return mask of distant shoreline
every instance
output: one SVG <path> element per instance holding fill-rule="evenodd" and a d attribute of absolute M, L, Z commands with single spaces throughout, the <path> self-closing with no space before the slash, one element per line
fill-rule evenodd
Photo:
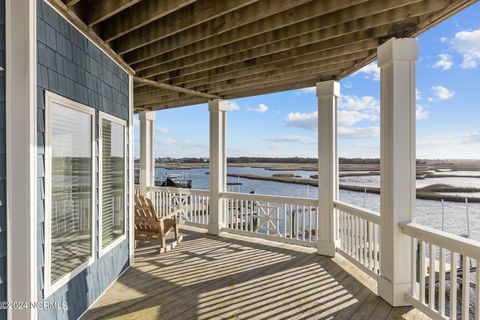
<path fill-rule="evenodd" d="M 480 161 L 468 160 L 470 161 L 454 160 L 421 160 L 417 165 L 417 175 L 427 174 L 432 172 L 453 171 L 480 171 Z M 277 163 L 271 162 L 230 162 L 226 164 L 231 167 L 243 167 L 262 168 L 269 171 L 311 171 L 313 172 L 318 170 L 318 163 L 285 163 L 281 162 Z M 181 162 L 156 162 L 154 167 L 163 168 L 170 170 L 183 170 L 209 168 L 209 162 L 203 162 L 185 163 Z M 353 162 L 351 163 L 339 163 L 339 171 L 380 171 L 380 163 L 361 163 Z"/>
<path fill-rule="evenodd" d="M 318 163 L 287 163 L 261 162 L 257 163 L 251 162 L 234 162 L 226 164 L 230 167 L 244 167 L 259 168 L 274 172 L 277 171 L 312 171 L 310 178 L 303 178 L 299 177 L 294 174 L 274 173 L 271 175 L 260 175 L 244 173 L 229 173 L 228 176 L 255 180 L 260 180 L 294 184 L 316 186 L 318 185 L 316 173 L 318 169 Z M 480 161 L 468 160 L 470 161 L 454 160 L 422 160 L 417 162 L 417 180 L 432 178 L 448 178 L 452 177 L 461 178 L 480 178 L 480 176 L 455 174 L 455 171 L 480 171 Z M 453 202 L 464 202 L 466 197 L 439 193 L 478 193 L 480 190 L 472 188 L 460 188 L 441 184 L 417 189 L 417 198 L 428 200 L 442 200 Z M 357 159 L 351 163 L 339 163 L 339 177 L 356 176 L 371 176 L 380 174 L 380 164 L 368 158 L 368 163 L 359 163 L 362 161 Z M 155 162 L 156 168 L 164 168 L 169 170 L 209 169 L 209 163 L 205 162 L 183 163 L 184 162 Z M 340 184 L 339 188 L 343 190 L 380 194 L 380 188 L 355 185 Z M 468 197 L 470 202 L 480 203 L 480 197 Z"/>
<path fill-rule="evenodd" d="M 453 202 L 465 202 L 465 197 L 462 197 L 454 195 L 447 195 L 436 193 L 439 192 L 480 192 L 480 189 L 452 187 L 447 185 L 434 185 L 417 189 L 417 199 L 432 200 L 442 200 Z M 318 184 L 317 180 L 282 176 L 264 176 L 251 174 L 235 173 L 230 173 L 226 176 L 247 179 L 268 181 L 313 186 L 317 188 Z M 360 186 L 354 185 L 340 184 L 338 189 L 359 192 L 365 192 L 375 194 L 380 194 L 380 187 L 374 187 Z M 469 197 L 469 202 L 476 203 L 480 203 L 480 198 L 474 197 Z"/>

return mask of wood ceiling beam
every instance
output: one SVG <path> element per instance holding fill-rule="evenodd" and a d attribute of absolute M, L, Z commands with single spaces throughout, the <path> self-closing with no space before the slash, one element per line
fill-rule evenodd
<path fill-rule="evenodd" d="M 232 99 L 252 96 L 283 91 L 292 90 L 315 86 L 317 82 L 325 81 L 330 80 L 337 80 L 336 73 L 332 73 L 332 74 L 307 76 L 301 78 L 289 79 L 285 79 L 281 81 L 274 83 L 267 83 L 263 86 L 259 86 L 255 85 L 238 89 L 233 89 L 226 91 L 222 92 L 224 99 Z"/>
<path fill-rule="evenodd" d="M 129 61 L 130 64 L 154 57 L 158 57 L 156 61 L 151 61 L 150 65 L 158 63 L 159 55 L 187 45 L 198 42 L 212 44 L 219 46 L 227 44 L 223 39 L 229 39 L 230 41 L 235 41 L 241 38 L 250 37 L 267 30 L 271 30 L 281 27 L 276 25 L 288 23 L 292 23 L 296 20 L 303 18 L 302 13 L 309 11 L 310 8 L 317 8 L 314 12 L 330 12 L 351 5 L 351 1 L 347 0 L 331 1 L 320 1 L 313 2 L 309 1 L 303 5 L 307 1 L 276 1 L 273 5 L 269 5 L 269 2 L 263 0 L 254 5 L 241 9 L 242 12 L 235 12 L 209 21 L 204 25 L 199 25 L 181 32 L 175 36 L 166 38 L 125 54 L 124 58 Z M 239 29 L 244 30 L 233 35 L 231 33 Z M 188 47 L 196 52 L 200 47 L 195 46 L 194 48 Z"/>
<path fill-rule="evenodd" d="M 255 93 L 258 89 L 282 86 L 294 82 L 301 82 L 310 79 L 327 79 L 325 78 L 331 79 L 336 77 L 335 75 L 341 72 L 343 65 L 338 65 L 337 68 L 333 68 L 330 70 L 323 69 L 321 75 L 318 70 L 303 71 L 282 76 L 271 79 L 265 79 L 262 81 L 258 81 L 254 83 L 245 83 L 244 85 L 238 86 L 233 85 L 231 86 L 221 88 L 221 92 L 222 96 L 231 95 L 232 93 L 245 92 L 251 91 Z M 136 100 L 136 104 L 148 105 L 155 104 L 166 104 L 173 102 L 191 99 L 189 98 L 180 98 L 165 96 L 157 96 L 150 99 L 141 100 Z M 245 95 L 249 97 L 249 94 Z"/>
<path fill-rule="evenodd" d="M 130 74 L 135 74 L 134 70 L 109 46 L 89 27 L 77 16 L 73 10 L 60 0 L 46 0 L 53 7 L 63 15 L 76 27 L 83 33 L 87 35 L 91 41 L 97 45 L 101 49 Z"/>
<path fill-rule="evenodd" d="M 176 98 L 177 99 L 190 98 L 193 96 L 182 93 L 174 92 L 169 92 L 162 90 L 152 90 L 151 91 L 149 87 L 143 86 L 145 87 L 140 87 L 139 89 L 147 88 L 148 90 L 143 91 L 139 91 L 135 90 L 134 93 L 134 101 L 137 102 L 144 104 L 145 102 L 151 100 L 158 101 L 162 99 L 172 99 Z"/>
<path fill-rule="evenodd" d="M 224 82 L 210 85 L 208 84 L 202 86 L 197 87 L 210 93 L 218 93 L 233 90 L 239 90 L 245 87 L 257 86 L 261 87 L 272 83 L 283 82 L 287 79 L 301 79 L 307 77 L 317 76 L 319 77 L 325 74 L 331 75 L 348 68 L 353 64 L 362 60 L 348 61 L 344 61 L 327 65 L 322 65 L 318 66 L 313 63 L 308 63 L 303 66 L 299 66 L 296 68 L 285 68 L 278 72 L 270 75 L 268 74 L 262 74 L 249 80 L 248 78 L 236 79 L 232 79 L 232 83 Z M 362 58 L 367 57 L 364 54 Z"/>
<path fill-rule="evenodd" d="M 84 21 L 90 27 L 103 21 L 113 16 L 135 4 L 140 2 L 142 0 L 103 0 L 101 1 L 96 1 L 90 2 L 86 10 Z"/>
<path fill-rule="evenodd" d="M 289 33 L 271 33 L 267 36 L 262 35 L 223 47 L 214 49 L 207 52 L 196 53 L 184 59 L 177 59 L 171 62 L 162 63 L 138 73 L 147 78 L 163 74 L 168 75 L 171 71 L 178 76 L 182 76 L 186 75 L 185 71 L 190 65 L 194 71 L 199 65 L 211 66 L 206 69 L 210 69 L 215 64 L 219 67 L 228 63 L 232 63 L 239 60 L 243 61 L 255 58 L 262 55 L 289 49 L 301 44 L 319 41 L 323 38 L 332 38 L 378 26 L 385 25 L 396 22 L 405 21 L 407 17 L 414 17 L 417 15 L 413 9 L 418 9 L 418 14 L 428 14 L 439 8 L 443 2 L 447 2 L 450 0 L 426 0 L 432 6 L 417 5 L 396 9 L 390 12 L 382 13 L 372 16 L 349 21 L 331 26 L 331 25 L 317 29 L 302 23 L 303 28 L 298 27 L 291 37 Z M 315 24 L 322 23 L 323 19 L 318 18 L 310 21 Z M 216 59 L 216 63 L 207 63 Z M 134 70 L 138 70 L 137 66 L 133 65 Z M 296 33 L 300 33 L 300 36 L 295 37 Z M 200 68 L 198 71 L 206 70 Z M 425 8 L 420 11 L 420 7 Z"/>
<path fill-rule="evenodd" d="M 267 85 L 263 87 L 255 87 L 245 88 L 238 90 L 233 90 L 225 93 L 224 99 L 232 99 L 258 95 L 281 91 L 299 89 L 314 86 L 317 82 L 335 79 L 335 75 L 326 75 L 322 77 L 316 76 L 310 78 L 297 80 L 298 81 L 292 81 L 288 83 Z M 170 101 L 165 100 L 139 106 L 136 105 L 135 108 L 145 108 L 145 110 L 158 110 L 179 107 L 209 102 L 208 101 L 194 98 L 189 99 L 174 99 Z"/>
<path fill-rule="evenodd" d="M 202 87 L 205 92 L 222 92 L 226 90 L 240 89 L 244 87 L 250 87 L 254 85 L 262 86 L 266 84 L 282 81 L 285 79 L 302 78 L 308 76 L 309 78 L 315 75 L 328 74 L 332 74 L 348 68 L 358 60 L 350 60 L 346 61 L 332 62 L 328 64 L 320 65 L 312 63 L 308 63 L 303 65 L 290 68 L 284 68 L 276 73 L 261 75 L 251 79 L 246 78 L 236 79 L 230 83 L 226 82 L 214 84 L 209 84 Z M 151 101 L 162 101 L 168 98 L 164 93 L 152 93 L 148 94 L 144 93 L 135 95 L 135 103 L 143 104 L 147 104 Z M 367 54 L 363 54 L 358 61 L 365 58 Z M 180 99 L 183 97 L 174 97 Z"/>
<path fill-rule="evenodd" d="M 353 7 L 349 9 L 318 16 L 314 18 L 281 28 L 282 24 L 278 23 L 274 24 L 275 28 L 280 28 L 268 32 L 255 35 L 258 29 L 256 29 L 251 37 L 240 36 L 224 41 L 218 38 L 214 38 L 215 44 L 206 49 L 205 41 L 192 44 L 182 48 L 176 49 L 155 57 L 132 65 L 137 72 L 142 71 L 155 65 L 167 64 L 176 60 L 183 59 L 190 61 L 205 59 L 211 59 L 238 51 L 247 48 L 251 49 L 281 40 L 292 39 L 303 34 L 315 32 L 340 25 L 357 21 L 356 24 L 361 23 L 375 25 L 385 23 L 390 19 L 396 21 L 412 15 L 420 8 L 421 12 L 433 12 L 430 10 L 425 10 L 426 6 L 422 3 L 418 3 L 403 7 L 397 7 L 405 1 L 396 0 L 390 3 L 392 7 L 386 6 L 384 1 L 375 1 L 363 4 L 368 8 L 372 15 L 362 14 L 364 12 L 359 5 Z M 310 9 L 309 14 L 314 11 Z M 269 20 L 264 23 L 269 24 Z"/>
<path fill-rule="evenodd" d="M 135 104 L 144 104 L 150 101 L 158 101 L 176 99 L 181 99 L 192 98 L 192 96 L 184 93 L 168 91 L 162 90 L 155 88 L 145 86 L 143 87 L 139 87 L 140 90 L 134 90 L 134 100 Z"/>
<path fill-rule="evenodd" d="M 303 61 L 295 62 L 294 57 L 291 63 L 278 64 L 279 66 L 266 71 L 257 72 L 252 74 L 238 75 L 225 79 L 221 79 L 217 81 L 206 81 L 195 83 L 191 83 L 184 87 L 196 90 L 200 90 L 204 92 L 220 90 L 222 86 L 238 85 L 242 83 L 259 81 L 263 79 L 272 79 L 276 76 L 295 72 L 299 72 L 311 70 L 321 70 L 321 68 L 325 68 L 325 70 L 339 69 L 341 68 L 346 69 L 357 62 L 366 58 L 373 50 L 366 50 L 348 54 L 340 54 L 324 59 L 307 59 Z"/>
<path fill-rule="evenodd" d="M 178 107 L 182 107 L 192 105 L 206 103 L 208 102 L 208 99 L 200 98 L 190 98 L 186 99 L 180 99 L 168 101 L 162 101 L 157 103 L 153 102 L 149 104 L 139 105 L 135 105 L 135 112 L 144 111 L 151 111 L 167 109 Z"/>
<path fill-rule="evenodd" d="M 257 74 L 261 72 L 272 71 L 285 66 L 294 65 L 337 57 L 360 52 L 367 52 L 377 48 L 378 44 L 377 40 L 374 39 L 370 40 L 365 40 L 336 47 L 329 50 L 313 51 L 301 55 L 293 56 L 288 55 L 287 52 L 276 60 L 272 60 L 267 56 L 259 58 L 256 65 L 246 66 L 244 62 L 237 63 L 227 66 L 172 79 L 168 82 L 173 85 L 180 85 L 184 87 L 190 87 L 205 83 L 213 83 L 239 77 Z"/>
<path fill-rule="evenodd" d="M 100 24 L 101 36 L 106 42 L 110 42 L 166 16 L 179 10 L 195 2 L 197 0 L 144 0 L 139 3 L 126 9 L 110 19 Z"/>
<path fill-rule="evenodd" d="M 182 92 L 188 94 L 192 96 L 202 97 L 212 99 L 219 98 L 218 96 L 193 90 L 188 89 L 171 85 L 146 79 L 135 76 L 134 75 L 133 80 L 136 82 L 141 84 L 155 87 L 167 90 L 175 91 L 176 92 Z"/>
<path fill-rule="evenodd" d="M 75 5 L 81 1 L 82 0 L 65 0 L 65 4 L 70 7 L 74 6 Z"/>
<path fill-rule="evenodd" d="M 319 52 L 345 46 L 347 44 L 353 44 L 370 39 L 378 44 L 378 37 L 387 36 L 390 32 L 390 26 L 383 26 L 376 28 L 372 28 L 360 31 L 350 34 L 328 39 L 317 37 L 315 33 L 302 36 L 302 42 L 298 41 L 282 41 L 278 43 L 268 45 L 257 50 L 249 50 L 214 60 L 180 69 L 177 74 L 166 73 L 154 78 L 159 80 L 166 78 L 170 80 L 175 77 L 180 76 L 192 75 L 199 72 L 228 66 L 232 64 L 238 64 L 242 63 L 246 66 L 252 66 L 256 65 L 258 60 L 262 64 L 275 61 L 303 55 L 313 52 Z M 297 43 L 304 43 L 307 45 L 298 46 Z"/>
<path fill-rule="evenodd" d="M 259 0 L 237 0 L 221 1 L 199 0 L 191 5 L 180 10 L 161 19 L 155 21 L 141 28 L 135 30 L 119 38 L 115 39 L 112 43 L 114 48 L 119 54 L 123 54 L 167 37 L 215 18 L 229 13 L 256 2 Z M 110 35 L 117 32 L 113 29 L 109 32 L 107 28 L 103 38 L 108 39 Z"/>

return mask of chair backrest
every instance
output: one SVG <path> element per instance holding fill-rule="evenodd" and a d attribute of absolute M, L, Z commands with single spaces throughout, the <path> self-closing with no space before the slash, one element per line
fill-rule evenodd
<path fill-rule="evenodd" d="M 157 217 L 152 201 L 148 198 L 147 198 L 142 195 L 134 195 L 135 203 L 135 229 L 149 231 L 153 229 L 157 229 L 159 226 L 159 220 Z"/>

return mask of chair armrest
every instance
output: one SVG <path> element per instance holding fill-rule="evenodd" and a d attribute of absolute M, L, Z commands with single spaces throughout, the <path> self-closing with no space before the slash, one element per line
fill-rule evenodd
<path fill-rule="evenodd" d="M 173 212 L 159 219 L 170 219 L 176 217 L 181 211 L 181 209 L 179 208 L 175 208 Z"/>

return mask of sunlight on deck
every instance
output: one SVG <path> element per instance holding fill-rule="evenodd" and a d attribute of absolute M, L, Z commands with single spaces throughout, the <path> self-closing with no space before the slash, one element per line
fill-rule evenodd
<path fill-rule="evenodd" d="M 314 249 L 310 249 L 235 236 L 215 237 L 192 230 L 182 230 L 185 239 L 175 250 L 159 255 L 155 249 L 141 248 L 137 249 L 135 265 L 126 271 L 100 299 L 82 319 L 333 319 L 426 319 L 421 313 L 412 308 L 392 308 L 374 293 L 374 280 L 360 272 L 343 258 L 339 257 L 332 259 L 317 255 Z"/>

